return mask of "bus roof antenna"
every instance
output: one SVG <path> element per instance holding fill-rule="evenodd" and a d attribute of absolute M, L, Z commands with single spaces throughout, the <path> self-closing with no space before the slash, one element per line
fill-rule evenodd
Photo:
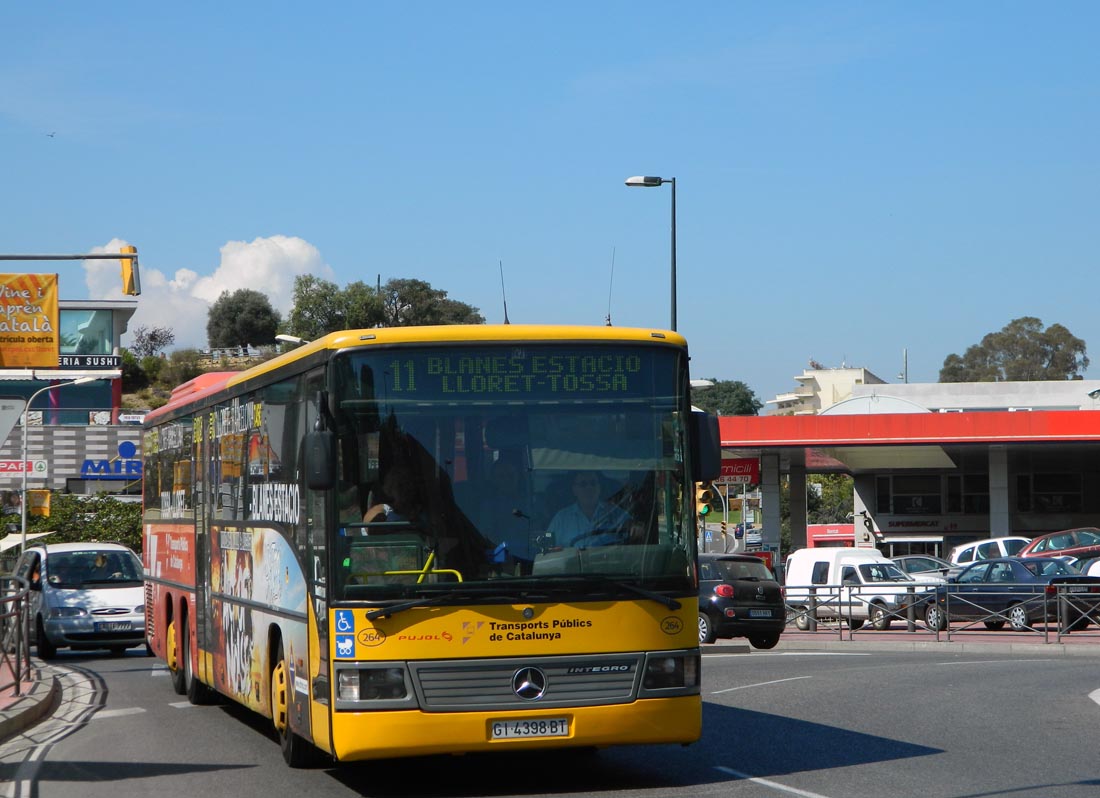
<path fill-rule="evenodd" d="M 612 254 L 609 287 L 608 310 L 606 318 L 606 326 L 612 326 L 611 317 L 611 302 L 613 282 L 615 255 L 616 249 L 613 245 Z"/>
<path fill-rule="evenodd" d="M 510 324 L 508 316 L 503 270 L 502 261 L 501 259 L 498 263 L 499 263 L 502 294 L 504 313 L 504 324 Z"/>

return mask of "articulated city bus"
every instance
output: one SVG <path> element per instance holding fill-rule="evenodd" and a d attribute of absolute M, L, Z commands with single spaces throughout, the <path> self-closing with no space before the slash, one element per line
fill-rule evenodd
<path fill-rule="evenodd" d="M 697 632 L 697 547 L 693 483 L 719 475 L 717 420 L 690 408 L 687 343 L 676 332 L 606 327 L 486 325 L 358 330 L 334 333 L 243 372 L 205 374 L 177 388 L 167 405 L 148 414 L 144 426 L 144 547 L 147 631 L 153 651 L 167 662 L 175 690 L 197 704 L 224 695 L 271 719 L 288 764 L 302 767 L 322 752 L 340 761 L 440 753 L 696 741 L 701 731 L 700 660 Z"/>

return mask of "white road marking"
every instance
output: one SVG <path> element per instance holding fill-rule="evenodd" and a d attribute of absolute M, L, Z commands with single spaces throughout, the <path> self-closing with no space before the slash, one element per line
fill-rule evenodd
<path fill-rule="evenodd" d="M 867 652 L 837 652 L 823 651 L 759 652 L 760 651 L 751 653 L 747 652 L 743 653 L 732 654 L 710 653 L 704 652 L 704 657 L 711 658 L 754 657 L 754 658 L 774 656 L 783 657 L 794 657 L 805 656 L 810 657 L 825 656 L 848 657 L 861 657 L 872 656 L 872 654 Z"/>
<path fill-rule="evenodd" d="M 169 703 L 169 706 L 176 709 L 184 709 L 193 707 L 194 705 L 189 702 L 191 701 L 182 701 L 176 702 Z"/>
<path fill-rule="evenodd" d="M 1056 661 L 1050 658 L 1045 658 L 1041 659 L 1011 659 L 997 660 L 975 661 L 947 662 L 934 663 L 937 665 L 945 666 L 962 665 L 978 665 L 1001 664 L 1036 663 Z"/>
<path fill-rule="evenodd" d="M 128 708 L 124 708 L 108 710 L 98 710 L 91 719 L 94 720 L 126 716 L 145 713 L 146 709 L 139 707 L 132 707 Z"/>
<path fill-rule="evenodd" d="M 802 796 L 802 798 L 830 798 L 822 794 L 803 790 L 791 787 L 766 779 L 751 776 L 747 774 L 722 766 L 716 766 L 716 770 L 756 784 L 762 786 L 791 795 Z"/>
<path fill-rule="evenodd" d="M 1088 694 L 1088 697 L 1093 701 L 1098 704 L 1100 704 L 1100 689 L 1097 689 Z"/>
<path fill-rule="evenodd" d="M 729 692 L 739 690 L 765 686 L 798 680 L 812 678 L 811 676 L 800 676 L 759 683 L 724 689 L 712 692 L 711 694 L 715 695 Z"/>

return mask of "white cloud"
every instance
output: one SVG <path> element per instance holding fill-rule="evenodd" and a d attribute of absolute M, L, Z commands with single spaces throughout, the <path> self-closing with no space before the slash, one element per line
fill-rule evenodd
<path fill-rule="evenodd" d="M 277 235 L 266 238 L 256 238 L 253 242 L 231 241 L 222 246 L 220 265 L 205 277 L 192 269 L 182 268 L 170 276 L 144 260 L 140 261 L 141 295 L 137 297 L 138 307 L 128 326 L 130 332 L 121 339 L 124 346 L 131 340 L 132 331 L 140 327 L 168 327 L 175 333 L 175 348 L 201 348 L 207 346 L 206 325 L 209 308 L 224 291 L 233 292 L 242 288 L 258 290 L 266 295 L 275 309 L 285 316 L 292 306 L 294 278 L 299 275 L 312 273 L 325 280 L 334 279 L 333 270 L 323 262 L 316 247 L 300 238 Z M 119 262 L 115 260 L 84 261 L 85 281 L 90 299 L 122 299 Z M 127 241 L 114 239 L 104 246 L 92 249 L 97 253 L 117 252 Z"/>

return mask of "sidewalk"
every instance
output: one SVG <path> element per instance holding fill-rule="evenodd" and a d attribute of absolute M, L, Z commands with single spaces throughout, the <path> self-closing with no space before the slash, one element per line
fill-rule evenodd
<path fill-rule="evenodd" d="M 47 672 L 39 660 L 31 659 L 31 678 L 20 683 L 20 695 L 16 695 L 14 685 L 0 691 L 0 743 L 20 733 L 54 710 L 60 699 L 60 688 L 56 677 Z M 0 684 L 13 682 L 13 675 L 6 663 L 0 662 Z"/>

